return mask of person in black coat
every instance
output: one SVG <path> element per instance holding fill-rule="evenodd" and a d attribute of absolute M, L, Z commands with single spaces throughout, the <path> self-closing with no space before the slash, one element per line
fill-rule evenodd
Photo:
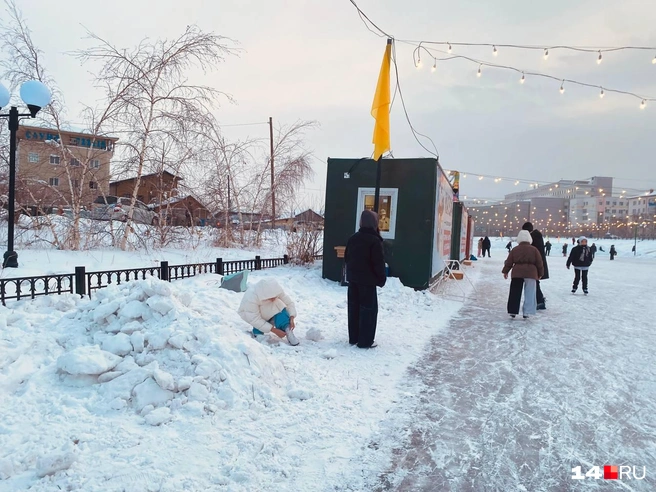
<path fill-rule="evenodd" d="M 572 293 L 577 292 L 579 281 L 582 281 L 582 286 L 584 294 L 588 295 L 588 270 L 593 261 L 593 256 L 590 247 L 587 246 L 587 240 L 585 237 L 581 237 L 579 241 L 579 245 L 575 246 L 571 251 L 568 259 L 566 265 L 569 270 L 571 265 L 573 265 L 575 269 L 575 276 L 572 288 Z"/>
<path fill-rule="evenodd" d="M 550 241 L 547 240 L 545 244 L 545 250 L 546 256 L 550 256 L 550 253 L 552 245 L 550 242 Z"/>
<path fill-rule="evenodd" d="M 483 252 L 482 256 L 485 257 L 485 253 L 487 252 L 487 256 L 490 257 L 491 242 L 488 236 L 484 236 L 486 237 L 483 240 L 483 245 L 482 243 L 483 248 L 482 252 Z"/>
<path fill-rule="evenodd" d="M 378 304 L 376 288 L 385 286 L 386 277 L 383 244 L 383 240 L 378 230 L 378 215 L 372 211 L 364 210 L 361 215 L 359 231 L 348 240 L 345 252 L 346 274 L 348 285 L 348 321 L 349 343 L 360 348 L 370 348 L 376 346 L 374 342 L 377 324 Z"/>
<path fill-rule="evenodd" d="M 590 249 L 592 253 L 593 259 L 595 256 L 597 251 L 597 247 L 595 243 L 593 243 L 590 247 Z"/>
<path fill-rule="evenodd" d="M 526 222 L 521 228 L 530 232 L 533 241 L 532 244 L 540 253 L 543 263 L 544 269 L 544 273 L 540 280 L 537 281 L 536 295 L 537 301 L 537 309 L 542 310 L 546 309 L 546 300 L 541 289 L 541 281 L 548 279 L 549 275 L 548 264 L 546 258 L 545 245 L 543 236 L 540 231 L 534 228 L 532 222 Z"/>
<path fill-rule="evenodd" d="M 512 241 L 509 241 L 506 246 L 506 249 L 510 252 L 512 249 Z"/>
<path fill-rule="evenodd" d="M 610 252 L 609 250 L 610 256 L 610 260 L 614 260 L 614 258 L 617 254 L 617 252 L 614 245 L 611 245 Z"/>

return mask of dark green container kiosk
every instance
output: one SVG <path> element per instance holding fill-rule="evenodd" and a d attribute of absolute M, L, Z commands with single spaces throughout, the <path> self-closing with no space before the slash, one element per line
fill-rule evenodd
<path fill-rule="evenodd" d="M 420 289 L 428 288 L 433 278 L 444 269 L 444 260 L 450 258 L 453 191 L 448 179 L 435 159 L 382 159 L 381 164 L 381 176 L 380 227 L 384 242 L 385 256 L 391 277 L 398 277 L 405 286 Z M 330 159 L 328 160 L 325 213 L 323 277 L 335 281 L 343 280 L 343 259 L 339 257 L 337 248 L 345 246 L 349 237 L 356 232 L 360 213 L 366 208 L 372 209 L 376 174 L 376 162 L 371 159 Z"/>

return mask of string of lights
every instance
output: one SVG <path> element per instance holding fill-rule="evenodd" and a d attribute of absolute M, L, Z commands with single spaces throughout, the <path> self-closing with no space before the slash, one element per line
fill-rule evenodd
<path fill-rule="evenodd" d="M 615 93 L 633 97 L 641 101 L 640 108 L 645 109 L 647 101 L 656 101 L 656 98 L 649 97 L 628 91 L 611 88 L 579 81 L 573 79 L 557 77 L 552 75 L 528 70 L 524 70 L 510 66 L 492 63 L 462 55 L 452 55 L 444 57 L 438 57 L 434 55 L 432 51 L 438 52 L 442 54 L 449 54 L 438 50 L 432 50 L 420 44 L 413 50 L 413 61 L 414 65 L 417 69 L 421 69 L 423 65 L 421 58 L 422 49 L 433 61 L 432 70 L 434 73 L 437 69 L 437 61 L 465 60 L 478 65 L 477 77 L 481 78 L 483 73 L 482 68 L 487 67 L 511 71 L 521 74 L 521 78 L 518 80 L 520 84 L 524 84 L 529 76 L 548 79 L 556 81 L 560 83 L 559 93 L 564 94 L 566 83 L 600 90 L 599 97 L 603 99 L 606 93 Z"/>
<path fill-rule="evenodd" d="M 399 40 L 397 41 L 413 44 L 427 44 L 446 47 L 448 54 L 452 52 L 453 46 L 470 47 L 491 47 L 493 56 L 499 56 L 499 47 L 512 49 L 541 51 L 545 60 L 549 58 L 551 52 L 559 50 L 599 54 L 596 58 L 597 65 L 603 61 L 603 53 L 623 51 L 649 51 L 656 52 L 656 47 L 650 46 L 614 46 L 610 47 L 602 46 L 579 46 L 557 45 L 522 45 L 518 44 L 457 42 L 439 41 L 421 41 Z M 652 64 L 656 64 L 656 54 L 651 61 Z"/>
<path fill-rule="evenodd" d="M 480 181 L 487 180 L 491 180 L 495 183 L 508 182 L 512 183 L 516 186 L 523 184 L 528 184 L 530 188 L 536 188 L 545 185 L 553 184 L 553 181 L 538 180 L 514 177 L 484 174 L 460 170 L 460 179 L 466 179 L 469 177 L 476 178 Z M 628 192 L 634 192 L 637 194 L 645 193 L 645 188 L 636 188 L 622 187 L 622 196 Z M 645 183 L 644 179 L 641 180 L 629 178 L 619 178 L 618 180 L 639 182 Z M 457 171 L 445 169 L 445 173 L 449 174 L 449 173 Z M 559 184 L 554 184 L 554 188 L 558 188 Z M 570 186 L 575 187 L 576 183 L 572 183 Z"/>
<path fill-rule="evenodd" d="M 559 50 L 590 53 L 597 53 L 596 64 L 601 64 L 603 60 L 603 53 L 623 51 L 645 51 L 650 50 L 656 52 L 656 47 L 648 46 L 573 46 L 560 44 L 554 45 L 531 45 L 496 43 L 483 43 L 436 41 L 424 40 L 418 41 L 403 39 L 398 39 L 378 26 L 357 4 L 354 0 L 350 0 L 351 4 L 355 7 L 361 20 L 368 30 L 380 37 L 392 38 L 396 42 L 416 46 L 412 56 L 416 67 L 420 68 L 422 64 L 420 55 L 422 49 L 427 51 L 433 62 L 432 70 L 437 71 L 437 61 L 447 61 L 462 59 L 478 64 L 477 76 L 482 77 L 482 68 L 487 67 L 514 71 L 522 75 L 518 82 L 524 84 L 528 76 L 550 79 L 560 82 L 559 92 L 564 95 L 566 83 L 579 86 L 599 89 L 599 97 L 603 98 L 607 92 L 630 96 L 641 101 L 639 108 L 645 110 L 647 101 L 656 101 L 656 98 L 645 96 L 629 91 L 604 87 L 599 84 L 592 84 L 568 78 L 562 78 L 538 72 L 523 70 L 515 67 L 487 62 L 463 55 L 456 55 L 439 58 L 431 53 L 431 49 L 447 55 L 452 55 L 453 46 L 468 47 L 491 47 L 493 56 L 499 56 L 499 48 L 504 48 L 522 50 L 537 50 L 542 51 L 544 59 L 548 59 L 551 52 Z M 446 47 L 446 52 L 432 48 L 428 48 L 423 45 L 440 46 Z M 656 54 L 651 62 L 656 65 Z"/>

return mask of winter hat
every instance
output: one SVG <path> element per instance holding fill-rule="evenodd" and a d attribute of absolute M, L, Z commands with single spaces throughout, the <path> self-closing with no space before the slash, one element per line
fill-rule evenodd
<path fill-rule="evenodd" d="M 368 210 L 364 210 L 361 215 L 360 222 L 360 228 L 367 228 L 375 230 L 379 229 L 378 228 L 378 214 L 372 211 Z"/>
<path fill-rule="evenodd" d="M 584 236 L 579 237 L 579 242 L 586 241 L 587 241 L 587 238 Z"/>
<path fill-rule="evenodd" d="M 524 229 L 519 232 L 519 233 L 516 239 L 518 243 L 527 243 L 532 244 L 532 238 L 528 230 Z"/>
<path fill-rule="evenodd" d="M 522 230 L 525 230 L 529 232 L 532 232 L 534 228 L 533 229 L 533 225 L 531 222 L 527 222 L 522 226 Z"/>

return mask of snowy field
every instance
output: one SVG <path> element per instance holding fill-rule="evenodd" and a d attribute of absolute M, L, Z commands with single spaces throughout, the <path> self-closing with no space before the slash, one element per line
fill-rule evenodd
<path fill-rule="evenodd" d="M 255 341 L 236 312 L 242 295 L 219 289 L 214 274 L 168 283 L 150 279 L 99 290 L 90 301 L 70 296 L 49 296 L 0 307 L 0 490 L 169 491 L 229 490 L 234 491 L 360 490 L 366 479 L 361 464 L 373 434 L 392 406 L 413 392 L 402 383 L 407 366 L 419 358 L 431 336 L 443 329 L 462 304 L 404 288 L 393 278 L 381 292 L 378 337 L 379 348 L 364 351 L 347 345 L 345 288 L 321 279 L 320 265 L 309 268 L 287 267 L 250 274 L 251 282 L 274 275 L 296 301 L 299 312 L 297 333 L 302 343 L 297 347 Z M 115 267 L 116 253 L 63 253 L 47 267 L 59 272 L 98 254 L 98 268 L 111 267 L 100 260 L 110 257 Z M 124 257 L 121 264 L 142 262 L 143 258 Z M 25 249 L 20 256 L 29 260 L 31 252 Z M 56 262 L 61 257 L 68 263 L 65 268 Z"/>

